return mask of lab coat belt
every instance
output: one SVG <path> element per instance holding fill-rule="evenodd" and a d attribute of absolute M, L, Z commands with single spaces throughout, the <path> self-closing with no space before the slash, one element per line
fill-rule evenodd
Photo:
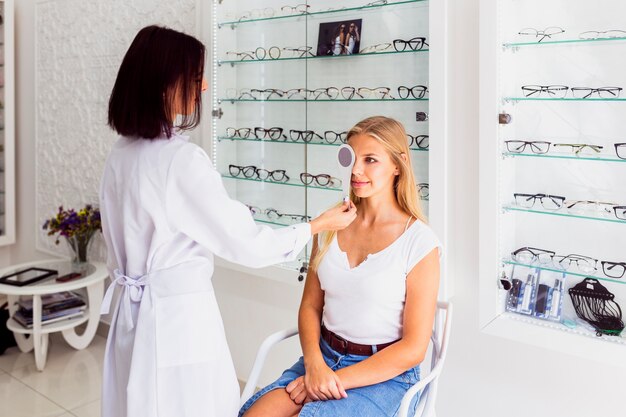
<path fill-rule="evenodd" d="M 133 329 L 135 324 L 134 323 L 131 312 L 131 301 L 136 303 L 140 302 L 143 296 L 145 286 L 147 285 L 148 275 L 144 275 L 137 278 L 133 278 L 123 274 L 118 268 L 114 272 L 115 279 L 111 283 L 108 288 L 103 299 L 101 311 L 101 314 L 109 314 L 113 296 L 116 284 L 123 287 L 123 291 L 122 296 L 123 298 L 121 307 L 123 311 L 123 319 L 125 322 L 127 330 L 129 331 Z"/>

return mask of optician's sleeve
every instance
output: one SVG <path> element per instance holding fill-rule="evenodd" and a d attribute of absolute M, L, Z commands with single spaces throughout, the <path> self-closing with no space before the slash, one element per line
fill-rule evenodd
<path fill-rule="evenodd" d="M 170 226 L 204 246 L 216 255 L 229 261 L 251 267 L 261 267 L 295 260 L 311 237 L 311 224 L 304 223 L 277 229 L 256 225 L 249 210 L 243 203 L 230 199 L 224 187 L 220 174 L 216 171 L 206 153 L 199 146 L 189 143 L 177 151 L 168 170 L 166 182 L 166 210 Z"/>

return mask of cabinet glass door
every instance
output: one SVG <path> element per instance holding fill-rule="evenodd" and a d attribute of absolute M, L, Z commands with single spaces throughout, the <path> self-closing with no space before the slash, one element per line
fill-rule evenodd
<path fill-rule="evenodd" d="M 429 6 L 427 1 L 320 1 L 298 4 L 281 1 L 215 1 L 213 5 L 214 26 L 213 39 L 213 157 L 215 165 L 222 174 L 230 195 L 250 206 L 257 222 L 275 227 L 306 221 L 340 201 L 342 197 L 337 151 L 345 141 L 347 131 L 360 120 L 377 114 L 392 117 L 403 123 L 408 133 L 417 182 L 426 210 L 429 193 L 428 159 L 429 153 L 428 109 L 429 97 Z M 309 247 L 297 262 L 286 267 L 298 269 L 308 257 Z"/>

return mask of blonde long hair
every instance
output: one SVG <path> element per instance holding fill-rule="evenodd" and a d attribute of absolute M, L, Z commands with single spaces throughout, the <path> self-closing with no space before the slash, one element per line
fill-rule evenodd
<path fill-rule="evenodd" d="M 402 210 L 426 224 L 427 220 L 422 211 L 421 205 L 419 201 L 415 178 L 413 172 L 406 132 L 402 124 L 391 118 L 380 116 L 372 116 L 361 121 L 351 128 L 347 135 L 347 141 L 353 136 L 361 134 L 370 136 L 383 145 L 394 163 L 399 167 L 399 174 L 396 178 L 394 183 L 395 197 Z M 320 244 L 316 255 L 311 262 L 312 271 L 316 271 L 336 235 L 336 231 L 322 233 L 320 237 Z M 361 199 L 350 190 L 350 198 L 353 203 L 358 206 Z M 403 153 L 407 158 L 401 157 Z"/>

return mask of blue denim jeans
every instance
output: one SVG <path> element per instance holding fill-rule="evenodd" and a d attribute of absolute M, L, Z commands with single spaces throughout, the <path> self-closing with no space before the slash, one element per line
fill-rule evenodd
<path fill-rule="evenodd" d="M 348 397 L 340 400 L 318 401 L 311 402 L 304 405 L 299 415 L 301 417 L 391 417 L 396 416 L 402 399 L 407 390 L 420 380 L 420 370 L 417 366 L 387 381 L 373 385 L 347 390 Z M 285 371 L 279 379 L 259 391 L 244 404 L 239 413 L 240 417 L 262 396 L 275 389 L 283 389 L 292 381 L 305 374 L 305 369 L 302 356 L 293 366 Z M 324 341 L 320 339 L 320 347 L 326 364 L 334 371 L 353 365 L 368 358 L 368 356 L 354 355 L 342 355 L 335 351 Z M 415 395 L 409 410 L 414 413 L 420 395 Z"/>

